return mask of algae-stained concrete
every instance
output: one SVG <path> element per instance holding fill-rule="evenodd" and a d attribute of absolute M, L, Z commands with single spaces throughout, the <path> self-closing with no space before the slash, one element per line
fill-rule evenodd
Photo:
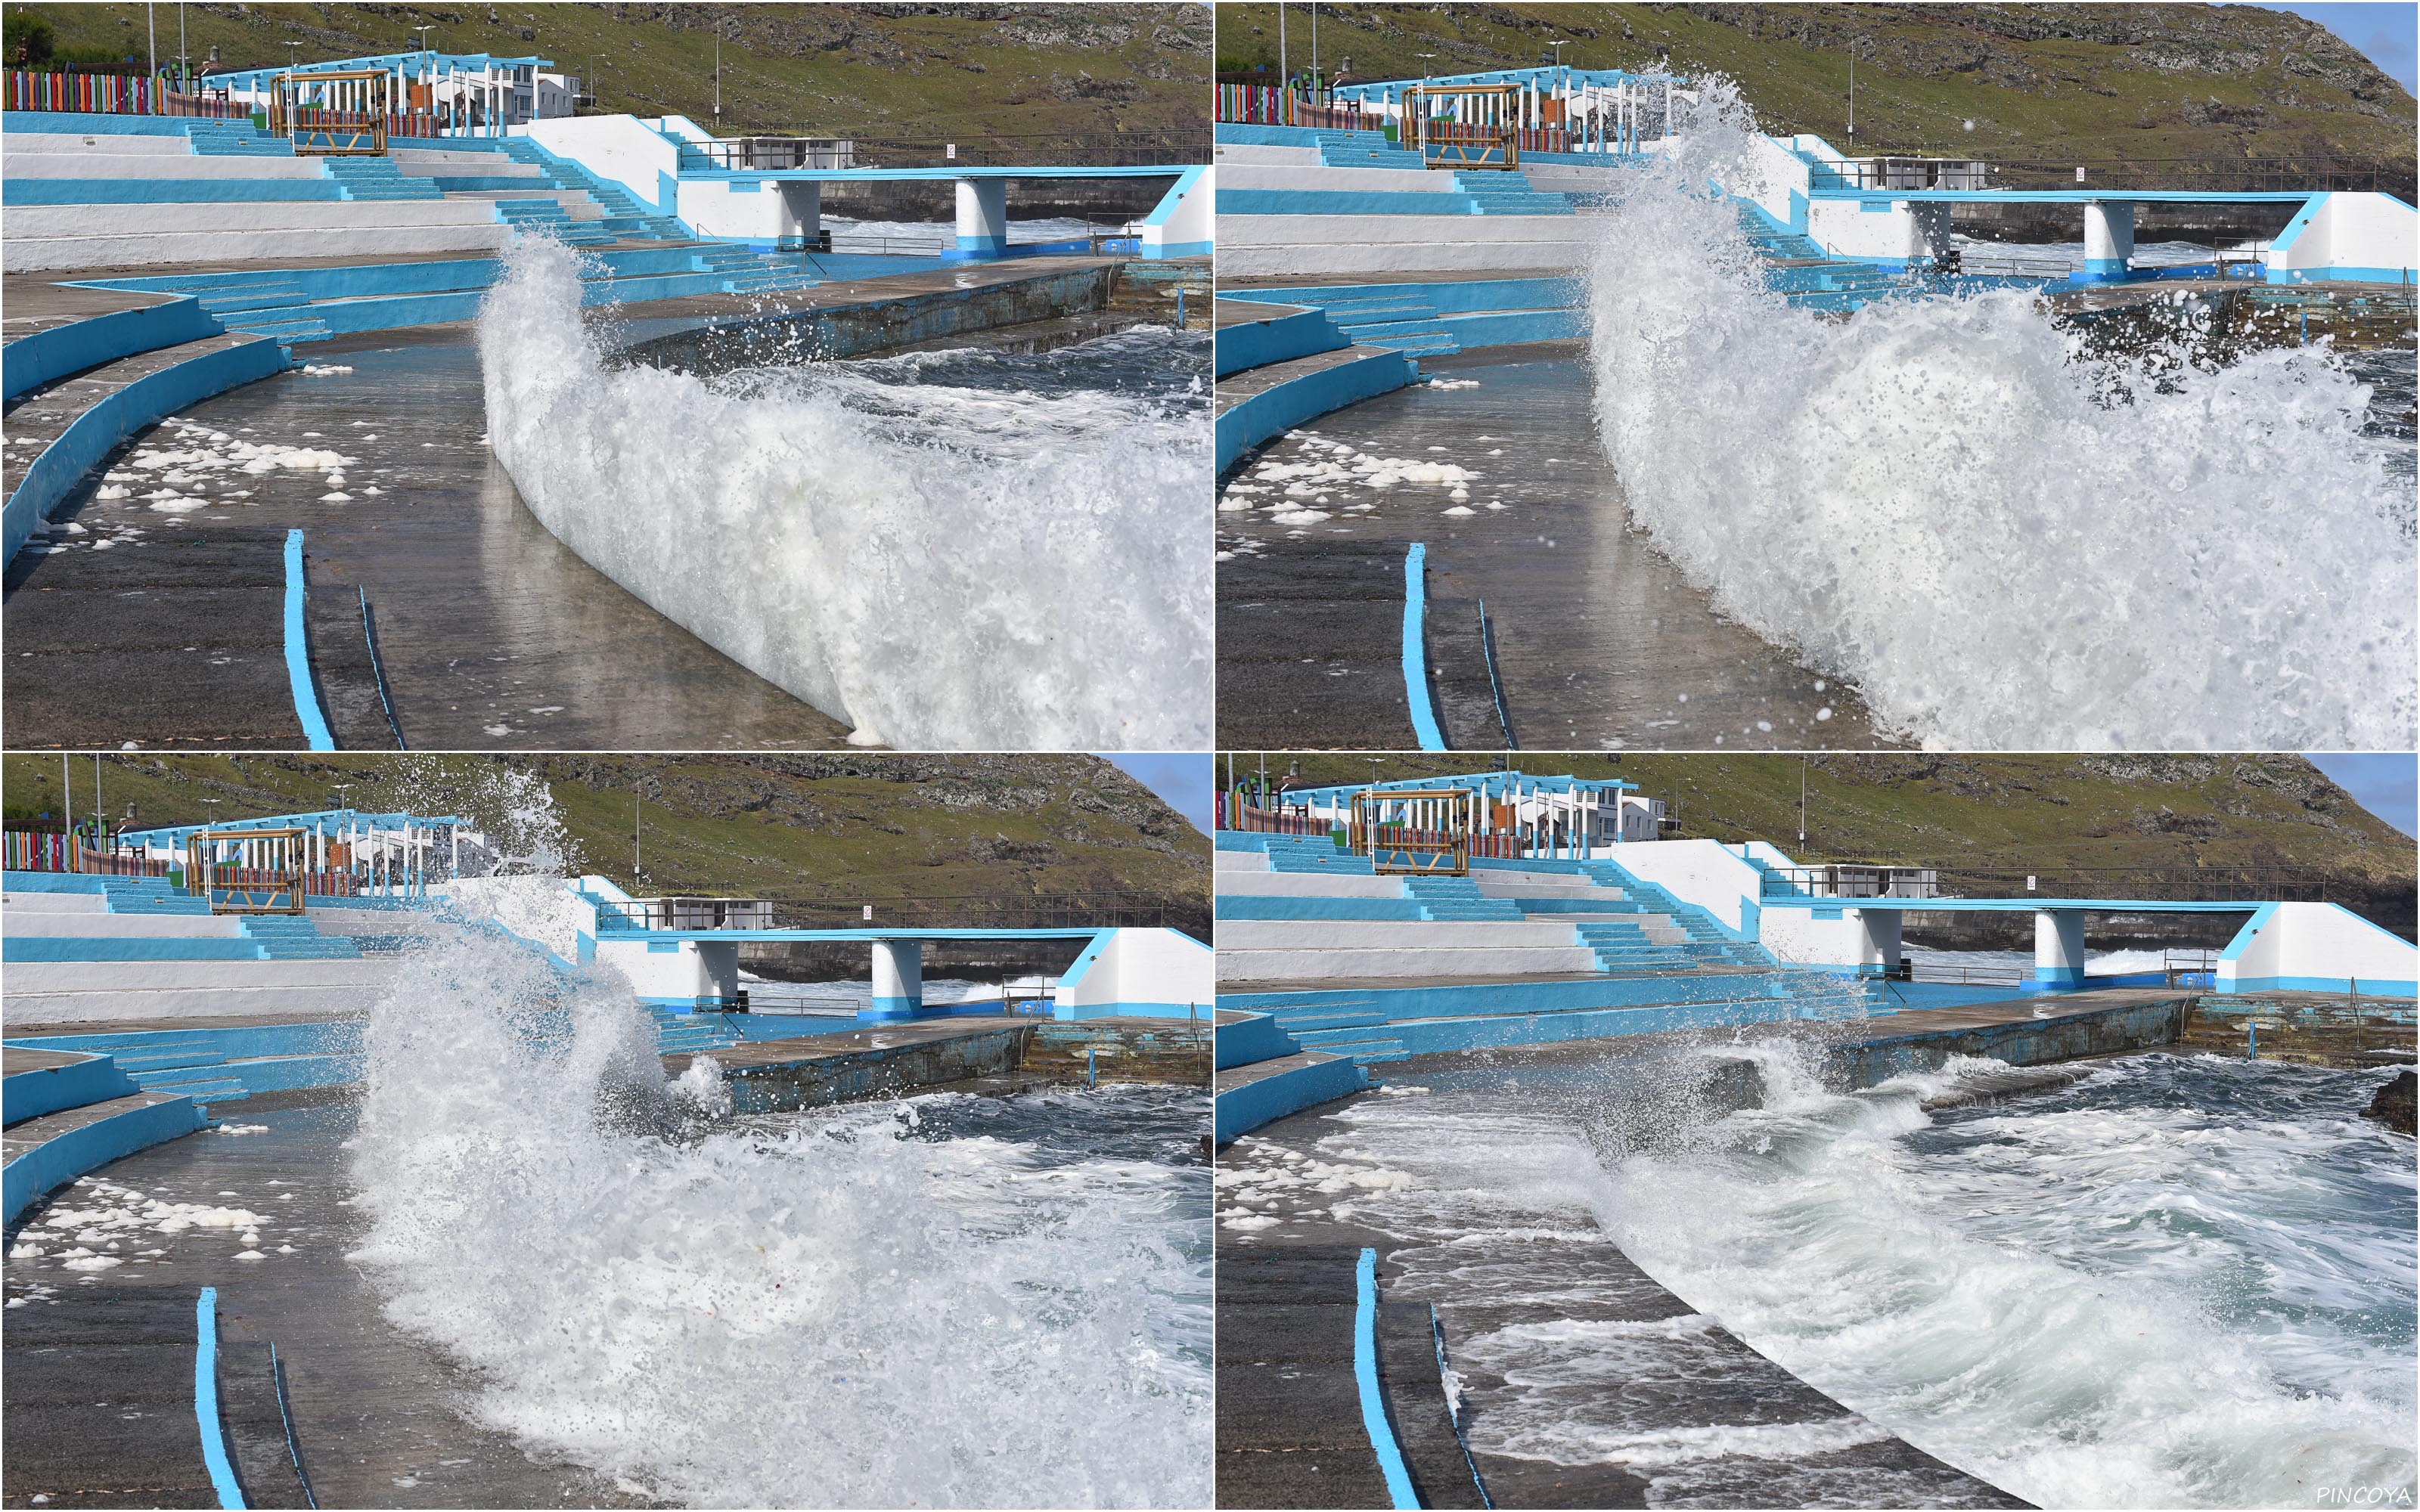
<path fill-rule="evenodd" d="M 745 1041 L 735 1045 L 662 1057 L 668 1073 L 681 1075 L 700 1057 L 720 1069 L 739 1113 L 770 1113 L 905 1094 L 915 1090 L 1016 1075 L 1020 1084 L 1084 1082 L 1202 1085 L 1208 1080 L 1211 1047 L 1209 1022 L 1134 1016 L 1067 1024 L 1031 1016 L 966 1014 L 776 1040 Z"/>
<path fill-rule="evenodd" d="M 705 295 L 626 306 L 625 314 L 647 319 L 689 317 L 704 321 L 692 329 L 639 339 L 621 349 L 621 359 L 703 375 L 754 364 L 862 356 L 918 343 L 1099 310 L 1109 302 L 1116 283 L 1119 258 L 1057 257 L 953 264 L 930 271 L 863 280 L 839 280 L 783 294 L 769 313 L 752 297 Z M 800 255 L 811 271 L 813 254 Z"/>

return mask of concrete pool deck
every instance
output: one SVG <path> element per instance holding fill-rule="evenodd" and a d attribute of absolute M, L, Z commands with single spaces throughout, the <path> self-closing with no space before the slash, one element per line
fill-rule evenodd
<path fill-rule="evenodd" d="M 302 530 L 310 666 L 339 748 L 396 748 L 397 734 L 413 748 L 828 748 L 845 745 L 848 729 L 703 643 L 580 560 L 540 526 L 481 443 L 485 401 L 470 326 L 457 323 L 343 336 L 301 347 L 303 362 L 355 370 L 318 377 L 286 371 L 181 408 L 182 419 L 255 442 L 325 447 L 357 457 L 339 505 L 316 471 L 240 477 L 253 496 L 184 514 L 157 514 L 139 498 L 97 501 L 100 467 L 72 486 L 45 529 L 8 567 L 5 626 L 11 648 L 8 713 L 18 746 L 295 748 L 303 737 L 285 658 L 286 537 Z M 900 299 L 972 295 L 1078 275 L 1114 284 L 1119 258 L 1049 258 L 971 264 L 778 293 L 721 294 L 590 308 L 587 317 L 626 338 L 859 311 L 876 329 Z M 28 425 L 65 426 L 121 377 L 194 353 L 175 347 L 36 391 L 10 412 L 10 439 L 44 440 Z M 1032 313 L 1009 297 L 999 307 L 954 313 L 970 332 Z M 110 301 L 117 291 L 54 291 L 62 315 Z M 143 427 L 111 456 L 174 440 L 157 425 Z M 361 605 L 365 595 L 376 632 L 377 668 Z M 920 332 L 864 332 L 872 342 Z M 1130 321 L 1155 312 L 1127 301 Z M 381 668 L 395 720 L 379 695 Z"/>
<path fill-rule="evenodd" d="M 1474 473 L 1461 517 L 1445 485 L 1404 483 L 1384 490 L 1330 489 L 1329 518 L 1295 529 L 1248 510 L 1220 512 L 1218 574 L 1220 744 L 1241 748 L 1406 748 L 1414 743 L 1401 664 L 1405 551 L 1414 541 L 1426 545 L 1424 638 L 1429 678 L 1447 748 L 1886 748 L 1853 689 L 1799 667 L 1787 653 L 1722 616 L 1626 519 L 1616 483 L 1597 443 L 1582 346 L 1558 340 L 1422 359 L 1426 378 L 1479 383 L 1475 390 L 1435 390 L 1420 382 L 1307 421 L 1298 430 L 1364 454 L 1459 465 Z M 1229 481 L 1249 482 L 1259 461 L 1315 462 L 1335 455 L 1280 436 L 1238 466 Z M 1508 736 L 1489 671 L 1489 639 L 1511 727 Z M 1220 379 L 1220 393 L 1252 379 L 1249 372 Z"/>

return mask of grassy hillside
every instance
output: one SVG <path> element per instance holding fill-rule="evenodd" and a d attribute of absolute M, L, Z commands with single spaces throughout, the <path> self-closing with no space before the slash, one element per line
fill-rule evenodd
<path fill-rule="evenodd" d="M 993 132 L 1107 132 L 1200 127 L 1205 122 L 1211 24 L 1207 4 L 848 5 L 188 5 L 183 9 L 189 56 L 240 69 L 285 64 L 291 54 L 304 61 L 406 51 L 421 45 L 414 25 L 432 25 L 428 45 L 445 52 L 541 57 L 597 85 L 600 110 L 647 115 L 680 113 L 712 128 L 715 29 L 721 26 L 724 133 L 955 137 Z M 101 46 L 145 60 L 147 8 L 139 4 L 36 4 L 9 8 L 49 21 L 60 47 Z M 159 55 L 163 64 L 177 53 L 178 7 L 158 7 Z"/>
<path fill-rule="evenodd" d="M 877 902 L 966 895 L 1136 892 L 1188 918 L 1208 916 L 1208 844 L 1193 825 L 1109 763 L 1086 756 L 444 757 L 123 756 L 101 757 L 101 800 L 114 824 L 134 804 L 139 825 L 167 825 L 340 807 L 334 783 L 354 783 L 343 800 L 355 809 L 462 814 L 524 850 L 535 837 L 530 779 L 544 783 L 575 864 L 642 894 L 831 897 Z M 60 808 L 61 758 L 11 755 L 0 761 L 0 791 L 10 825 Z M 76 816 L 92 812 L 93 758 L 69 758 Z M 635 797 L 644 877 L 632 876 L 630 845 Z M 213 817 L 201 799 L 221 798 Z"/>
<path fill-rule="evenodd" d="M 2290 868 L 2325 875 L 2332 898 L 2409 935 L 2414 916 L 2416 848 L 2299 756 L 2052 756 L 1823 755 L 1805 762 L 1808 841 L 1797 844 L 1801 762 L 1798 757 L 1522 754 L 1513 765 L 1535 774 L 1625 779 L 1679 812 L 1683 837 L 1774 841 L 1801 861 L 1858 860 L 2023 872 L 2075 867 L 2256 866 Z M 1295 768 L 1303 785 L 1369 779 L 1372 769 L 1366 757 L 1272 755 L 1271 778 Z M 1406 756 L 1381 761 L 1383 779 L 1474 770 L 1473 758 Z M 1258 764 L 1237 757 L 1239 777 Z"/>
<path fill-rule="evenodd" d="M 1536 65 L 1559 38 L 1564 62 L 1588 69 L 1668 66 L 1679 73 L 1721 72 L 1738 81 L 1768 131 L 1817 131 L 1846 150 L 1851 44 L 1856 46 L 1856 147 L 1870 151 L 1978 155 L 2008 160 L 2350 155 L 2414 162 L 2415 104 L 2409 92 L 2325 28 L 2297 16 L 2245 6 L 2123 5 L 1555 4 L 1356 5 L 1320 6 L 1320 62 L 1331 69 L 1348 56 L 1356 77 L 1389 78 Z M 1220 73 L 1277 64 L 1277 7 L 1256 3 L 1220 6 L 1217 62 Z M 1287 62 L 1297 69 L 1310 60 L 1310 29 L 1303 7 L 1287 8 Z"/>

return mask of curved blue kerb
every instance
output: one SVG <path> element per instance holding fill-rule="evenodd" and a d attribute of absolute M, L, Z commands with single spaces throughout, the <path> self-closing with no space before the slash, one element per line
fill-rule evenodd
<path fill-rule="evenodd" d="M 1424 658 L 1424 607 L 1425 543 L 1411 544 L 1405 562 L 1405 601 L 1402 659 L 1410 716 L 1420 749 L 1441 751 L 1447 748 L 1432 706 L 1426 680 Z"/>
<path fill-rule="evenodd" d="M 197 1302 L 197 1347 L 194 1376 L 194 1410 L 205 1461 L 221 1508 L 240 1509 L 247 1506 L 234 1473 L 221 1422 L 215 1372 L 216 1357 L 215 1288 L 202 1288 Z"/>
<path fill-rule="evenodd" d="M 310 750 L 334 750 L 335 745 L 312 685 L 304 616 L 304 591 L 302 555 L 303 531 L 291 528 L 286 539 L 284 620 L 285 656 L 296 711 Z"/>
<path fill-rule="evenodd" d="M 1363 1248 L 1357 1266 L 1357 1301 L 1355 1329 L 1355 1373 L 1365 1428 L 1388 1489 L 1391 1506 L 1397 1509 L 1419 1508 L 1420 1504 L 1386 1414 L 1377 1379 L 1374 1333 L 1376 1298 L 1374 1248 Z"/>

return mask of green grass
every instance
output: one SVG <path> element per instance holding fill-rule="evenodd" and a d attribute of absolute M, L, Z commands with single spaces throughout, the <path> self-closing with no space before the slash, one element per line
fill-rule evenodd
<path fill-rule="evenodd" d="M 535 771 L 545 782 L 578 864 L 638 893 L 847 898 L 874 903 L 966 895 L 1135 892 L 1171 909 L 1208 911 L 1207 843 L 1192 825 L 1109 764 L 1091 757 L 664 757 L 102 756 L 101 800 L 115 825 L 132 802 L 142 828 L 340 807 L 334 784 L 353 783 L 344 800 L 355 809 L 458 814 L 493 832 L 505 825 L 498 772 Z M 12 754 L 0 761 L 0 788 L 11 827 L 37 814 L 60 812 L 61 758 Z M 94 759 L 68 758 L 76 816 L 92 813 Z M 635 796 L 644 877 L 632 874 L 631 834 Z"/>
<path fill-rule="evenodd" d="M 539 57 L 596 84 L 601 111 L 685 115 L 714 131 L 715 26 L 722 26 L 721 134 L 907 135 L 942 140 L 999 133 L 1100 133 L 1204 126 L 1211 28 L 1207 5 L 1165 4 L 977 7 L 971 14 L 891 14 L 901 8 L 843 5 L 520 6 L 470 7 L 279 5 L 183 8 L 187 52 L 197 70 L 214 48 L 225 67 L 258 68 L 305 61 L 409 51 L 421 45 L 414 25 L 430 23 L 429 45 L 443 52 Z M 101 47 L 145 61 L 150 56 L 144 5 L 36 4 L 11 8 L 48 21 L 60 47 Z M 178 7 L 157 8 L 158 56 L 165 65 L 177 52 Z"/>
<path fill-rule="evenodd" d="M 1844 150 L 1988 157 L 2009 161 L 2350 155 L 2415 162 L 2412 97 L 2326 30 L 2294 15 L 2250 7 L 2125 6 L 1727 5 L 1322 5 L 1319 60 L 1329 70 L 1348 56 L 1355 76 L 1380 79 L 1536 66 L 1560 38 L 1562 61 L 1579 68 L 1653 69 L 1661 53 L 1681 74 L 1722 73 L 1737 81 L 1768 132 L 1816 131 Z M 1219 7 L 1218 72 L 1277 67 L 1277 7 L 1254 2 Z M 1287 7 L 1287 65 L 1300 69 L 1310 59 L 1310 29 L 1303 7 Z M 1856 138 L 1847 136 L 1851 41 L 1856 42 Z"/>

